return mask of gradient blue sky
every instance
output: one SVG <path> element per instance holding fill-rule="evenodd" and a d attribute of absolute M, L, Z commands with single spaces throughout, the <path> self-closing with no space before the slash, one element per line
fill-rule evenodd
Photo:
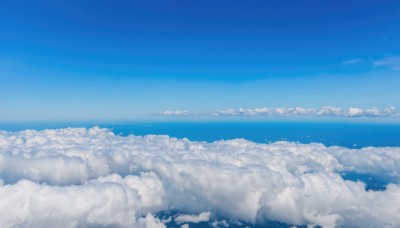
<path fill-rule="evenodd" d="M 171 110 L 207 111 L 216 109 L 270 107 L 317 107 L 329 105 L 343 107 L 400 107 L 400 1 L 396 0 L 297 0 L 256 1 L 216 0 L 108 1 L 98 0 L 76 1 L 47 1 L 5 0 L 0 2 L 0 121 L 117 120 L 135 120 L 156 118 L 148 114 Z"/>

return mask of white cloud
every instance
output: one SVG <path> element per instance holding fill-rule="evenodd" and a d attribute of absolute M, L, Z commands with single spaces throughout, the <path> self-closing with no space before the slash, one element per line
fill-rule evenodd
<path fill-rule="evenodd" d="M 342 108 L 329 106 L 324 106 L 315 113 L 319 116 L 343 116 L 344 114 Z"/>
<path fill-rule="evenodd" d="M 363 116 L 364 114 L 364 110 L 363 110 L 359 108 L 350 107 L 348 112 L 348 116 L 352 117 Z M 379 111 L 378 112 L 379 114 Z"/>
<path fill-rule="evenodd" d="M 51 186 L 44 184 L 38 184 L 28 180 L 20 180 L 16 183 L 2 186 L 0 190 L 0 196 L 1 200 L 0 207 L 2 212 L 0 216 L 0 221 L 1 227 L 14 227 L 18 226 L 27 227 L 70 227 L 96 225 L 108 225 L 131 226 L 135 225 L 135 220 L 136 210 L 140 208 L 141 203 L 140 198 L 135 190 L 130 188 L 123 184 L 111 182 L 105 183 L 100 183 L 95 179 L 90 182 L 79 186 Z"/>
<path fill-rule="evenodd" d="M 203 212 L 198 215 L 187 215 L 185 214 L 177 216 L 175 219 L 176 222 L 179 223 L 191 222 L 192 223 L 207 222 L 211 219 L 210 218 L 211 213 L 209 212 Z"/>
<path fill-rule="evenodd" d="M 297 225 L 305 224 L 329 227 L 339 226 L 354 227 L 400 227 L 400 184 L 400 148 L 394 147 L 351 149 L 339 147 L 326 147 L 320 144 L 301 144 L 289 142 L 278 142 L 270 144 L 260 144 L 240 139 L 210 143 L 154 135 L 118 137 L 106 129 L 69 128 L 56 130 L 10 132 L 0 131 L 0 179 L 0 227 L 31 227 L 56 226 L 67 227 L 90 226 L 143 227 L 164 227 L 164 221 L 153 215 L 171 209 L 184 214 L 176 217 L 177 221 L 209 221 L 211 213 L 217 221 L 226 218 L 261 224 L 266 221 L 272 220 Z M 366 191 L 363 183 L 343 179 L 340 174 L 348 172 L 369 174 L 390 183 L 384 191 Z"/>
<path fill-rule="evenodd" d="M 400 56 L 388 56 L 381 59 L 374 61 L 373 64 L 375 66 L 384 66 L 390 68 L 394 70 L 400 70 Z"/>
<path fill-rule="evenodd" d="M 210 224 L 211 226 L 217 228 L 217 227 L 219 228 L 224 227 L 228 227 L 232 224 L 230 224 L 225 220 L 221 220 L 223 221 L 214 221 Z M 235 225 L 239 226 L 244 227 L 242 223 L 235 221 L 237 222 L 232 223 Z M 247 225 L 246 227 L 248 227 Z"/>
<path fill-rule="evenodd" d="M 169 110 L 162 112 L 161 115 L 168 116 L 179 116 L 190 115 L 193 114 L 187 111 L 175 110 L 177 111 L 170 111 Z"/>
<path fill-rule="evenodd" d="M 359 63 L 365 61 L 359 58 L 353 58 L 355 59 L 350 59 L 342 62 L 342 65 L 351 65 Z"/>
<path fill-rule="evenodd" d="M 138 227 L 149 228 L 166 228 L 166 227 L 159 219 L 154 217 L 152 214 L 148 213 L 145 218 L 140 218 L 139 221 Z"/>
<path fill-rule="evenodd" d="M 344 117 L 382 117 L 393 116 L 397 115 L 396 109 L 392 106 L 381 110 L 375 107 L 371 108 L 363 109 L 354 107 L 350 107 L 346 113 L 341 107 L 324 106 L 319 109 L 313 108 L 304 108 L 300 107 L 292 108 L 265 108 L 243 109 L 244 108 L 234 109 L 220 110 L 208 112 L 169 111 L 162 112 L 158 115 L 167 116 L 321 116 Z"/>

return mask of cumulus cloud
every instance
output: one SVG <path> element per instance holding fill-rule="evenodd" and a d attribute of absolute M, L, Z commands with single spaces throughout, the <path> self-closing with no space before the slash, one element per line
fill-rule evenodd
<path fill-rule="evenodd" d="M 166 227 L 159 219 L 154 217 L 151 213 L 147 214 L 145 218 L 140 218 L 139 221 L 138 227 L 149 228 L 166 228 Z"/>
<path fill-rule="evenodd" d="M 183 223 L 187 222 L 196 223 L 203 222 L 207 222 L 211 219 L 210 218 L 211 213 L 209 212 L 203 212 L 198 215 L 189 215 L 183 214 L 176 217 L 175 220 L 178 223 Z"/>
<path fill-rule="evenodd" d="M 107 129 L 91 128 L 70 128 L 54 130 L 10 132 L 0 131 L 0 212 L 0 227 L 70 227 L 93 226 L 138 227 L 164 227 L 167 221 L 156 217 L 157 213 L 172 210 L 181 214 L 173 218 L 182 223 L 209 221 L 211 225 L 227 219 L 262 224 L 272 220 L 294 225 L 319 225 L 325 227 L 345 226 L 350 227 L 400 227 L 400 184 L 400 148 L 394 147 L 351 149 L 340 147 L 326 147 L 321 144 L 302 144 L 291 142 L 277 142 L 269 144 L 260 144 L 241 139 L 208 143 L 157 135 L 139 136 L 117 136 Z M 343 179 L 343 173 L 359 173 L 377 177 L 388 184 L 383 191 L 366 190 L 365 183 Z M 360 110 L 352 110 L 356 115 Z M 215 221 L 210 221 L 211 214 Z"/>
<path fill-rule="evenodd" d="M 343 117 L 385 117 L 398 115 L 396 109 L 392 106 L 388 108 L 383 109 L 379 109 L 375 107 L 366 109 L 351 107 L 346 111 L 339 107 L 325 106 L 319 109 L 313 108 L 304 108 L 300 107 L 292 108 L 265 108 L 243 109 L 244 108 L 234 109 L 220 110 L 208 112 L 200 112 L 178 111 L 167 111 L 159 113 L 159 115 L 166 116 L 320 116 Z"/>
<path fill-rule="evenodd" d="M 382 66 L 390 68 L 394 70 L 400 70 L 400 56 L 387 56 L 383 58 L 378 60 L 375 60 L 373 63 L 374 66 Z"/>
<path fill-rule="evenodd" d="M 352 117 L 359 116 L 363 116 L 364 112 L 365 111 L 359 108 L 350 107 L 348 112 L 348 116 Z"/>

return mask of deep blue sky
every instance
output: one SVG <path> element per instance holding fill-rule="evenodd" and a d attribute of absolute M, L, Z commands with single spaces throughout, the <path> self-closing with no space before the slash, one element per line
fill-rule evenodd
<path fill-rule="evenodd" d="M 40 1 L 0 0 L 0 121 L 69 120 L 130 120 L 152 118 L 149 114 L 166 110 L 178 110 L 201 111 L 230 108 L 281 107 L 317 107 L 328 105 L 344 107 L 376 107 L 381 108 L 393 105 L 400 109 L 400 1 L 395 0 L 367 1 L 315 0 L 237 1 L 233 0 L 169 1 L 103 1 L 99 0 L 75 1 Z"/>

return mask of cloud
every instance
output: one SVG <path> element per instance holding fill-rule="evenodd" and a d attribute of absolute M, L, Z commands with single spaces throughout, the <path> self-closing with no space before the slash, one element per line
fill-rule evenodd
<path fill-rule="evenodd" d="M 350 107 L 348 112 L 348 116 L 352 117 L 363 116 L 364 114 L 364 110 L 363 110 L 359 108 Z"/>
<path fill-rule="evenodd" d="M 373 63 L 374 66 L 382 66 L 387 67 L 394 70 L 400 70 L 400 56 L 388 56 L 381 59 L 377 60 L 376 59 Z"/>
<path fill-rule="evenodd" d="M 54 130 L 10 132 L 0 131 L 0 209 L 0 227 L 47 227 L 52 226 L 71 227 L 94 226 L 135 227 L 164 227 L 167 221 L 157 217 L 160 212 L 172 210 L 179 212 L 174 218 L 176 222 L 198 222 L 208 220 L 210 224 L 227 219 L 262 224 L 272 220 L 294 225 L 318 225 L 326 227 L 344 226 L 349 227 L 400 227 L 400 203 L 400 147 L 390 147 L 351 149 L 340 147 L 326 147 L 321 144 L 302 144 L 282 141 L 269 144 L 261 144 L 239 139 L 209 143 L 197 142 L 160 135 L 136 136 L 117 136 L 108 130 L 96 127 L 91 129 L 71 128 Z M 358 173 L 376 177 L 388 184 L 383 191 L 365 190 L 365 183 L 343 179 L 343 173 Z M 211 213 L 216 221 L 210 220 Z"/>
<path fill-rule="evenodd" d="M 166 110 L 168 111 L 165 111 L 161 113 L 160 114 L 160 115 L 167 116 L 180 116 L 191 115 L 193 114 L 187 111 L 175 110 L 177 111 L 172 111 Z"/>
<path fill-rule="evenodd" d="M 326 106 L 322 107 L 317 112 L 316 110 L 316 115 L 319 116 L 341 116 L 345 115 L 345 114 L 342 109 L 343 108 L 329 106 Z"/>
<path fill-rule="evenodd" d="M 320 116 L 343 117 L 385 117 L 398 115 L 396 109 L 392 106 L 388 108 L 383 109 L 379 109 L 375 107 L 371 108 L 363 109 L 359 108 L 351 107 L 346 111 L 339 107 L 324 106 L 319 109 L 313 108 L 304 108 L 300 107 L 292 108 L 265 108 L 243 109 L 244 108 L 234 109 L 220 110 L 209 112 L 200 112 L 178 111 L 167 111 L 159 113 L 159 115 L 164 116 Z"/>
<path fill-rule="evenodd" d="M 69 227 L 98 225 L 107 226 L 111 225 L 124 226 L 134 226 L 136 223 L 135 217 L 137 211 L 143 209 L 144 203 L 141 198 L 136 189 L 128 186 L 127 179 L 121 181 L 109 180 L 105 182 L 98 179 L 94 179 L 81 185 L 60 186 L 35 183 L 29 180 L 22 179 L 15 183 L 1 186 L 0 193 L 1 202 L 0 207 L 2 211 L 0 218 L 1 227 L 14 227 L 18 226 L 27 227 Z M 119 175 L 118 178 L 122 179 Z"/>
<path fill-rule="evenodd" d="M 385 56 L 375 60 L 369 59 L 370 60 L 365 59 L 355 58 L 347 60 L 342 62 L 342 65 L 351 65 L 358 64 L 363 62 L 367 62 L 372 65 L 378 67 L 378 66 L 385 67 L 395 70 L 400 70 L 400 56 L 394 55 L 390 55 L 392 56 Z"/>
<path fill-rule="evenodd" d="M 342 65 L 351 65 L 359 63 L 365 61 L 359 58 L 352 58 L 354 59 L 350 59 L 342 62 Z"/>
<path fill-rule="evenodd" d="M 398 114 L 393 106 L 392 107 L 386 108 L 382 110 L 380 110 L 374 107 L 375 108 L 369 108 L 364 110 L 359 108 L 350 107 L 347 113 L 347 116 L 354 117 L 358 117 L 362 116 L 369 117 L 390 116 L 392 116 Z"/>
<path fill-rule="evenodd" d="M 149 228 L 166 228 L 166 227 L 159 219 L 154 217 L 152 214 L 148 213 L 145 218 L 140 218 L 139 221 L 138 227 Z"/>
<path fill-rule="evenodd" d="M 191 222 L 192 223 L 207 222 L 211 219 L 210 218 L 211 213 L 209 212 L 203 212 L 198 215 L 187 215 L 185 214 L 177 216 L 175 219 L 176 222 L 179 223 Z"/>

